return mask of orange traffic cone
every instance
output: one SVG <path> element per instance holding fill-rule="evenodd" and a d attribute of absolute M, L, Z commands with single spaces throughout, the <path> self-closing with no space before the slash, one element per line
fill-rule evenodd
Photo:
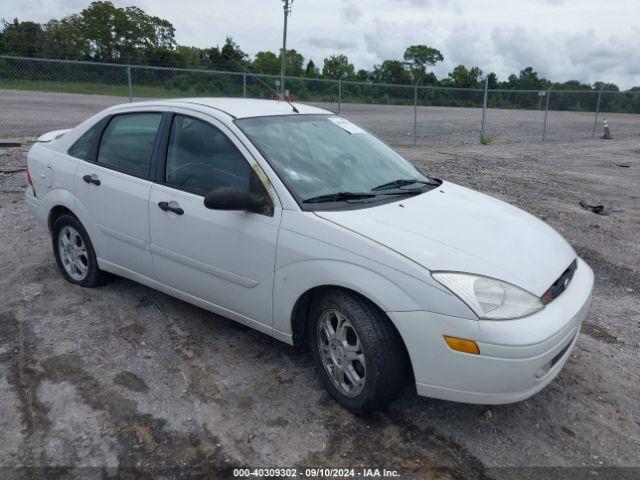
<path fill-rule="evenodd" d="M 605 118 L 603 121 L 603 136 L 600 138 L 605 139 L 612 139 L 613 137 L 611 136 L 609 127 L 607 119 Z"/>

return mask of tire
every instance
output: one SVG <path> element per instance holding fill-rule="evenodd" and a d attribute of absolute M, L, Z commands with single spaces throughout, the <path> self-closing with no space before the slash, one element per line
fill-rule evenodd
<path fill-rule="evenodd" d="M 374 305 L 364 298 L 346 291 L 335 289 L 326 292 L 314 301 L 311 308 L 309 339 L 315 365 L 323 385 L 332 397 L 345 408 L 354 413 L 363 413 L 379 409 L 395 399 L 402 390 L 410 372 L 408 357 L 401 339 L 386 315 Z M 337 336 L 330 340 L 331 329 L 326 329 L 327 322 L 332 325 Z M 343 325 L 337 331 L 335 325 Z"/>
<path fill-rule="evenodd" d="M 78 219 L 71 215 L 66 214 L 59 217 L 54 223 L 52 231 L 52 245 L 57 265 L 64 278 L 69 282 L 78 285 L 91 288 L 104 284 L 106 273 L 99 269 L 96 254 L 88 234 Z"/>

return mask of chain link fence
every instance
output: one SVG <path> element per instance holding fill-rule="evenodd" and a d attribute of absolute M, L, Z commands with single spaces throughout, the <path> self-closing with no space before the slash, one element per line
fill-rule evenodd
<path fill-rule="evenodd" d="M 350 118 L 385 140 L 397 145 L 430 145 L 441 142 L 449 144 L 472 143 L 512 142 L 586 139 L 601 136 L 605 118 L 614 137 L 640 136 L 640 92 L 584 91 L 548 91 L 450 88 L 421 85 L 394 85 L 295 77 L 286 77 L 286 88 L 295 100 L 319 106 Z M 0 55 L 0 139 L 30 138 L 50 130 L 71 127 L 104 108 L 123 102 L 159 98 L 217 96 L 275 99 L 280 76 L 245 72 L 214 71 L 16 57 Z"/>

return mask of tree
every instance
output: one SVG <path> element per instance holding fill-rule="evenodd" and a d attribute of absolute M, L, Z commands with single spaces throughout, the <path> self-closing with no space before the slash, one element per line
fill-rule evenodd
<path fill-rule="evenodd" d="M 359 81 L 364 82 L 368 81 L 370 77 L 370 73 L 366 70 L 365 69 L 361 69 L 357 71 L 356 75 L 356 79 Z"/>
<path fill-rule="evenodd" d="M 494 72 L 490 72 L 487 76 L 488 80 L 488 88 L 491 89 L 497 89 L 498 87 L 498 81 L 497 76 Z"/>
<path fill-rule="evenodd" d="M 115 46 L 118 53 L 118 57 L 128 59 L 137 58 L 142 55 L 158 59 L 163 58 L 169 59 L 173 57 L 170 52 L 175 46 L 175 29 L 171 23 L 158 17 L 150 16 L 138 7 L 128 7 L 120 10 L 121 17 L 117 32 L 118 38 Z"/>
<path fill-rule="evenodd" d="M 551 86 L 552 83 L 543 78 L 539 78 L 538 73 L 534 71 L 530 65 L 521 71 L 518 76 L 512 74 L 508 78 L 508 87 L 516 89 L 545 90 Z"/>
<path fill-rule="evenodd" d="M 44 48 L 45 56 L 61 57 L 67 59 L 81 59 L 88 51 L 88 43 L 82 36 L 78 35 L 80 28 L 80 19 L 78 15 L 71 15 L 60 20 L 51 20 L 43 26 L 44 34 Z"/>
<path fill-rule="evenodd" d="M 377 82 L 391 84 L 410 84 L 412 80 L 409 72 L 405 69 L 404 65 L 401 61 L 393 60 L 386 60 L 380 65 L 375 66 L 372 75 L 374 82 Z"/>
<path fill-rule="evenodd" d="M 28 21 L 21 22 L 17 18 L 10 22 L 2 21 L 2 30 L 0 33 L 0 46 L 3 52 L 27 56 L 38 56 L 43 53 L 44 33 L 41 25 L 34 22 Z"/>
<path fill-rule="evenodd" d="M 305 71 L 305 76 L 309 78 L 316 78 L 320 76 L 320 73 L 318 68 L 313 61 L 311 58 L 307 64 Z"/>
<path fill-rule="evenodd" d="M 616 84 L 603 82 L 601 81 L 596 81 L 593 85 L 593 89 L 595 90 L 616 91 L 620 91 L 619 87 Z M 632 91 L 636 88 L 637 89 L 638 87 L 634 87 L 630 90 Z"/>
<path fill-rule="evenodd" d="M 286 75 L 295 76 L 303 76 L 304 70 L 303 66 L 304 64 L 304 59 L 303 55 L 299 53 L 294 49 L 287 50 L 286 55 L 285 69 Z"/>
<path fill-rule="evenodd" d="M 202 63 L 204 67 L 214 69 L 219 69 L 223 68 L 224 59 L 220 50 L 218 46 L 214 47 L 210 47 L 202 50 Z"/>
<path fill-rule="evenodd" d="M 444 58 L 440 51 L 434 48 L 429 47 L 425 45 L 412 45 L 405 50 L 404 56 L 404 60 L 411 63 L 410 67 L 413 83 L 421 83 L 425 81 L 427 73 L 427 66 L 434 66 L 437 62 L 442 62 Z"/>
<path fill-rule="evenodd" d="M 204 65 L 204 50 L 196 47 L 190 47 L 181 45 L 177 45 L 175 49 L 177 57 L 181 59 L 185 67 L 199 67 Z"/>
<path fill-rule="evenodd" d="M 58 24 L 51 25 L 59 30 L 64 26 L 71 27 L 74 37 L 72 43 L 80 46 L 83 51 L 83 56 L 100 61 L 113 61 L 117 60 L 138 61 L 143 58 L 168 59 L 176 56 L 170 53 L 175 47 L 175 29 L 169 21 L 147 14 L 141 9 L 137 7 L 118 8 L 108 1 L 97 1 L 92 3 L 76 16 L 67 17 Z"/>
<path fill-rule="evenodd" d="M 224 46 L 220 49 L 221 57 L 221 61 L 220 68 L 227 70 L 241 70 L 246 61 L 247 54 L 243 52 L 234 40 L 229 36 L 227 35 Z"/>
<path fill-rule="evenodd" d="M 324 59 L 324 64 L 322 72 L 323 77 L 330 79 L 349 79 L 354 77 L 355 73 L 355 68 L 349 61 L 347 55 L 332 55 L 329 57 Z"/>
<path fill-rule="evenodd" d="M 563 83 L 558 83 L 554 85 L 554 88 L 562 90 L 562 89 L 569 90 L 592 90 L 591 85 L 587 84 L 583 84 L 583 83 L 577 80 L 570 80 Z"/>
<path fill-rule="evenodd" d="M 255 72 L 270 74 L 275 74 L 279 73 L 280 69 L 280 60 L 276 54 L 270 51 L 261 51 L 256 54 L 253 63 L 253 67 Z"/>
<path fill-rule="evenodd" d="M 80 13 L 81 22 L 79 34 L 87 41 L 88 50 L 87 55 L 93 59 L 99 61 L 113 61 L 117 56 L 115 48 L 120 36 L 124 34 L 126 17 L 123 10 L 116 7 L 110 2 L 106 1 L 97 1 L 92 3 Z"/>
<path fill-rule="evenodd" d="M 468 69 L 463 65 L 457 65 L 448 76 L 447 86 L 461 88 L 479 88 L 481 83 L 482 70 L 475 66 L 469 69 Z"/>

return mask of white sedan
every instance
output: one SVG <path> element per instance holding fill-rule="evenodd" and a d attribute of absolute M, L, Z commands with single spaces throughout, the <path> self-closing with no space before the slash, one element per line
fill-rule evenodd
<path fill-rule="evenodd" d="M 591 269 L 556 231 L 536 218 L 512 206 L 472 190 L 428 176 L 374 136 L 344 118 L 315 107 L 268 100 L 198 98 L 125 104 L 106 109 L 73 129 L 43 134 L 29 151 L 26 201 L 35 215 L 51 232 L 55 259 L 63 276 L 71 283 L 87 287 L 100 285 L 109 271 L 245 324 L 290 344 L 311 349 L 322 384 L 338 402 L 353 412 L 377 409 L 398 395 L 406 381 L 415 382 L 417 394 L 455 401 L 484 404 L 509 403 L 529 398 L 554 379 L 570 356 L 590 302 L 594 277 Z"/>

